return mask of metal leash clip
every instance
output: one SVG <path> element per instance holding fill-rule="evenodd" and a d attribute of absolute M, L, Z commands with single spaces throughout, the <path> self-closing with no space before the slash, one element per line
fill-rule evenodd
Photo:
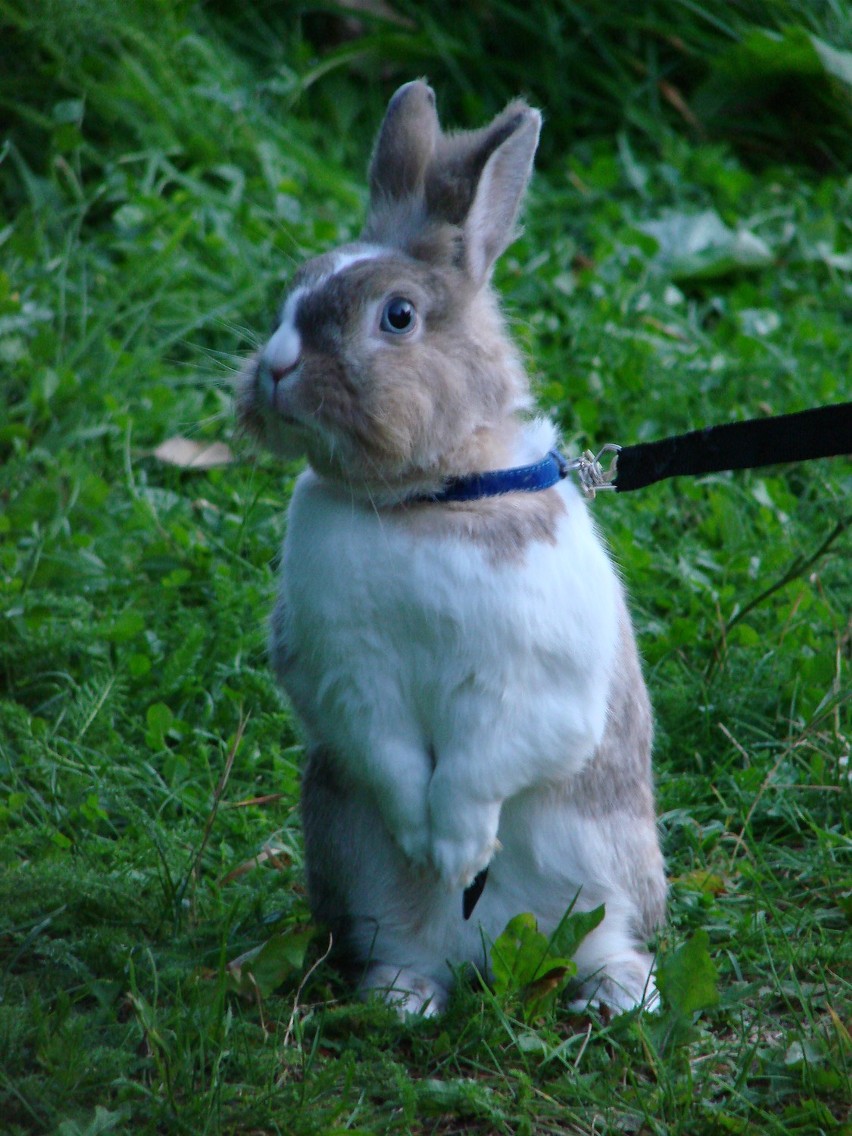
<path fill-rule="evenodd" d="M 583 494 L 589 499 L 594 499 L 597 491 L 616 490 L 615 479 L 617 475 L 617 467 L 618 455 L 622 448 L 620 445 L 610 443 L 605 445 L 596 454 L 587 449 L 580 457 L 564 460 L 560 470 L 563 477 L 569 472 L 577 472 Z M 614 454 L 613 458 L 608 469 L 604 470 L 601 464 L 601 458 L 608 454 Z"/>

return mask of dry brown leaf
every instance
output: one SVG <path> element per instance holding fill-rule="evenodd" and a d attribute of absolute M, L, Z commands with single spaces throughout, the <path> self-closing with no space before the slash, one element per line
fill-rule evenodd
<path fill-rule="evenodd" d="M 672 84 L 665 80 L 659 80 L 658 87 L 663 97 L 681 116 L 688 124 L 702 133 L 702 124 L 691 109 L 680 91 Z"/>
<path fill-rule="evenodd" d="M 179 436 L 175 436 L 161 443 L 154 452 L 154 456 L 161 462 L 183 468 L 205 470 L 230 464 L 234 461 L 234 457 L 228 446 L 221 442 L 201 442 Z"/>
<path fill-rule="evenodd" d="M 242 808 L 250 806 L 259 806 L 277 802 L 285 798 L 288 794 L 280 793 L 275 793 L 267 794 L 228 803 L 228 808 Z"/>
<path fill-rule="evenodd" d="M 267 863 L 276 870 L 283 871 L 291 862 L 291 858 L 285 849 L 272 845 L 266 845 L 253 857 L 245 861 L 220 878 L 219 883 L 223 885 L 230 883 Z"/>

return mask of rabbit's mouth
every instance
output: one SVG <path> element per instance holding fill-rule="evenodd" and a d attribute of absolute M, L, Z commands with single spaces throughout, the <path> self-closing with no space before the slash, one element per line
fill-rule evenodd
<path fill-rule="evenodd" d="M 298 387 L 299 372 L 297 366 L 284 376 L 273 374 L 261 359 L 258 365 L 255 380 L 257 395 L 263 413 L 278 431 L 306 433 L 313 433 L 316 429 L 315 414 L 309 412 L 300 405 L 300 393 Z"/>
<path fill-rule="evenodd" d="M 279 420 L 285 420 L 292 417 L 291 409 L 287 406 L 289 389 L 296 367 L 290 367 L 285 370 L 281 369 L 273 369 L 262 356 L 258 361 L 255 373 L 255 384 L 260 401 L 268 411 L 274 414 Z"/>

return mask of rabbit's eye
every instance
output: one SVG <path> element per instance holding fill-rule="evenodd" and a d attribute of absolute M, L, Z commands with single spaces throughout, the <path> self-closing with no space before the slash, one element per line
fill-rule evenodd
<path fill-rule="evenodd" d="M 399 335 L 412 331 L 416 325 L 417 317 L 416 311 L 412 303 L 403 297 L 393 297 L 386 303 L 382 313 L 380 326 L 382 331 L 388 332 Z"/>

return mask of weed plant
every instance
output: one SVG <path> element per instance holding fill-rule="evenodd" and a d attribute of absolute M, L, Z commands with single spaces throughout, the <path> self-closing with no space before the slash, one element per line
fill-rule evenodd
<path fill-rule="evenodd" d="M 397 6 L 331 15 L 278 4 L 0 2 L 0 160 L 0 1032 L 0 1127 L 5 1134 L 198 1133 L 776 1133 L 849 1133 L 849 848 L 850 464 L 841 459 L 671 482 L 592 504 L 628 582 L 656 710 L 660 820 L 671 879 L 670 920 L 657 942 L 665 1004 L 659 1015 L 610 1017 L 542 994 L 539 970 L 505 966 L 495 990 L 461 987 L 444 1018 L 400 1023 L 384 1008 L 358 1004 L 325 961 L 326 939 L 309 925 L 297 811 L 300 739 L 267 671 L 264 630 L 292 470 L 234 444 L 230 387 L 240 360 L 267 332 L 283 282 L 298 261 L 358 233 L 369 135 L 396 80 L 429 71 L 447 118 L 469 126 L 521 89 L 544 107 L 549 135 L 521 237 L 501 264 L 497 280 L 545 408 L 559 418 L 568 450 L 645 440 L 704 425 L 849 400 L 852 368 L 852 185 L 843 157 L 851 19 L 843 3 L 712 4 L 574 5 Z M 751 123 L 701 129 L 689 121 L 727 50 L 751 50 L 765 29 L 801 49 L 794 87 L 821 101 L 822 125 L 789 124 L 783 99 L 755 104 Z M 163 463 L 154 450 L 173 436 L 233 444 L 238 460 L 209 470 Z M 524 27 L 525 54 L 494 48 L 495 18 Z M 816 36 L 835 50 L 833 70 L 817 72 L 801 36 Z M 586 53 L 566 33 L 580 21 Z"/>

